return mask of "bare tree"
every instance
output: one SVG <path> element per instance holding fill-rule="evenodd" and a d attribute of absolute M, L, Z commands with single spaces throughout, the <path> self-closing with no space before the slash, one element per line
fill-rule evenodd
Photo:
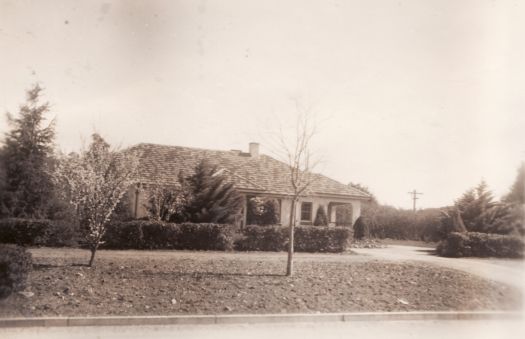
<path fill-rule="evenodd" d="M 117 205 L 125 193 L 133 183 L 139 158 L 135 152 L 127 151 L 118 152 L 110 149 L 109 145 L 98 134 L 94 134 L 91 145 L 78 154 L 74 153 L 69 155 L 60 157 L 57 168 L 54 173 L 54 180 L 61 187 L 65 197 L 76 210 L 76 216 L 83 232 L 84 239 L 91 252 L 89 266 L 93 265 L 96 252 L 106 231 L 106 227 Z"/>
<path fill-rule="evenodd" d="M 192 198 L 192 193 L 189 186 L 188 181 L 183 175 L 179 173 L 177 182 L 169 185 L 157 179 L 154 183 L 148 185 L 144 190 L 147 202 L 144 206 L 146 209 L 149 219 L 154 220 L 180 223 L 181 222 L 185 222 L 189 217 L 187 211 L 187 207 Z"/>
<path fill-rule="evenodd" d="M 314 123 L 310 109 L 301 107 L 296 100 L 297 115 L 294 130 L 290 135 L 285 135 L 281 125 L 277 139 L 277 155 L 288 165 L 292 190 L 292 199 L 289 220 L 289 242 L 286 275 L 291 277 L 293 273 L 294 235 L 296 220 L 296 212 L 298 203 L 300 196 L 304 194 L 316 179 L 316 175 L 312 172 L 319 163 L 318 159 L 313 152 L 312 141 L 316 133 L 316 127 Z"/>

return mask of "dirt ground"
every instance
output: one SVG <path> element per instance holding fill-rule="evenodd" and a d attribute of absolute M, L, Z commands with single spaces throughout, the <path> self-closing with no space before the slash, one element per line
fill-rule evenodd
<path fill-rule="evenodd" d="M 0 317 L 29 316 L 157 315 L 243 313 L 291 313 L 434 310 L 514 310 L 522 308 L 522 296 L 518 289 L 484 280 L 463 272 L 422 262 L 395 262 L 372 259 L 366 256 L 347 254 L 296 254 L 294 277 L 284 277 L 286 255 L 282 253 L 244 253 L 165 251 L 98 251 L 95 268 L 82 267 L 88 260 L 90 254 L 82 249 L 32 249 L 35 266 L 27 290 L 35 294 L 29 297 L 15 294 L 0 302 Z"/>
<path fill-rule="evenodd" d="M 385 239 L 378 239 L 382 244 L 387 245 L 397 245 L 410 246 L 414 246 L 430 248 L 435 248 L 439 244 L 436 242 L 429 242 L 410 240 L 405 240 L 391 239 L 387 238 Z"/>

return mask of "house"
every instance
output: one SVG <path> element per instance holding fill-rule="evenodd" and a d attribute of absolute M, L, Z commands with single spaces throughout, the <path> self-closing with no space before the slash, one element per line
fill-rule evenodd
<path fill-rule="evenodd" d="M 245 201 L 240 227 L 246 225 L 247 203 L 249 197 L 274 198 L 280 207 L 279 216 L 282 226 L 288 226 L 293 192 L 290 181 L 290 173 L 288 165 L 267 155 L 259 154 L 259 143 L 249 143 L 249 153 L 238 150 L 223 151 L 174 146 L 141 143 L 130 148 L 138 151 L 141 155 L 137 181 L 138 185 L 129 191 L 132 213 L 137 219 L 146 215 L 145 205 L 146 201 L 143 188 L 159 182 L 166 185 L 176 185 L 178 176 L 181 171 L 184 176 L 191 175 L 197 164 L 203 159 L 207 159 L 211 164 L 216 165 L 219 169 L 243 196 Z M 338 206 L 351 206 L 351 222 L 354 223 L 360 215 L 361 203 L 370 199 L 369 194 L 348 186 L 320 174 L 316 173 L 314 182 L 300 198 L 296 211 L 296 219 L 300 225 L 312 225 L 318 207 L 322 204 L 327 212 L 330 226 L 338 223 L 336 210 Z"/>

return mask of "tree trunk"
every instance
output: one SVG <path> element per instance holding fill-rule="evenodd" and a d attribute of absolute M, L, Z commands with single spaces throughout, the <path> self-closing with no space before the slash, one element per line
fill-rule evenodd
<path fill-rule="evenodd" d="M 293 264 L 294 242 L 294 236 L 295 220 L 296 198 L 294 197 L 292 201 L 291 209 L 290 214 L 289 237 L 288 256 L 287 265 L 286 276 L 293 276 Z"/>
<path fill-rule="evenodd" d="M 91 267 L 92 267 L 94 262 L 96 250 L 97 250 L 97 246 L 91 248 L 91 255 L 90 260 L 88 266 Z"/>

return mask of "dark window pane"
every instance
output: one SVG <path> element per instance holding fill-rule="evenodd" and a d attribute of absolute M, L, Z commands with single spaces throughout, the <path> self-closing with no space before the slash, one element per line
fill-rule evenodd
<path fill-rule="evenodd" d="M 303 202 L 301 205 L 301 220 L 304 221 L 311 221 L 312 217 L 312 203 L 310 202 Z"/>

